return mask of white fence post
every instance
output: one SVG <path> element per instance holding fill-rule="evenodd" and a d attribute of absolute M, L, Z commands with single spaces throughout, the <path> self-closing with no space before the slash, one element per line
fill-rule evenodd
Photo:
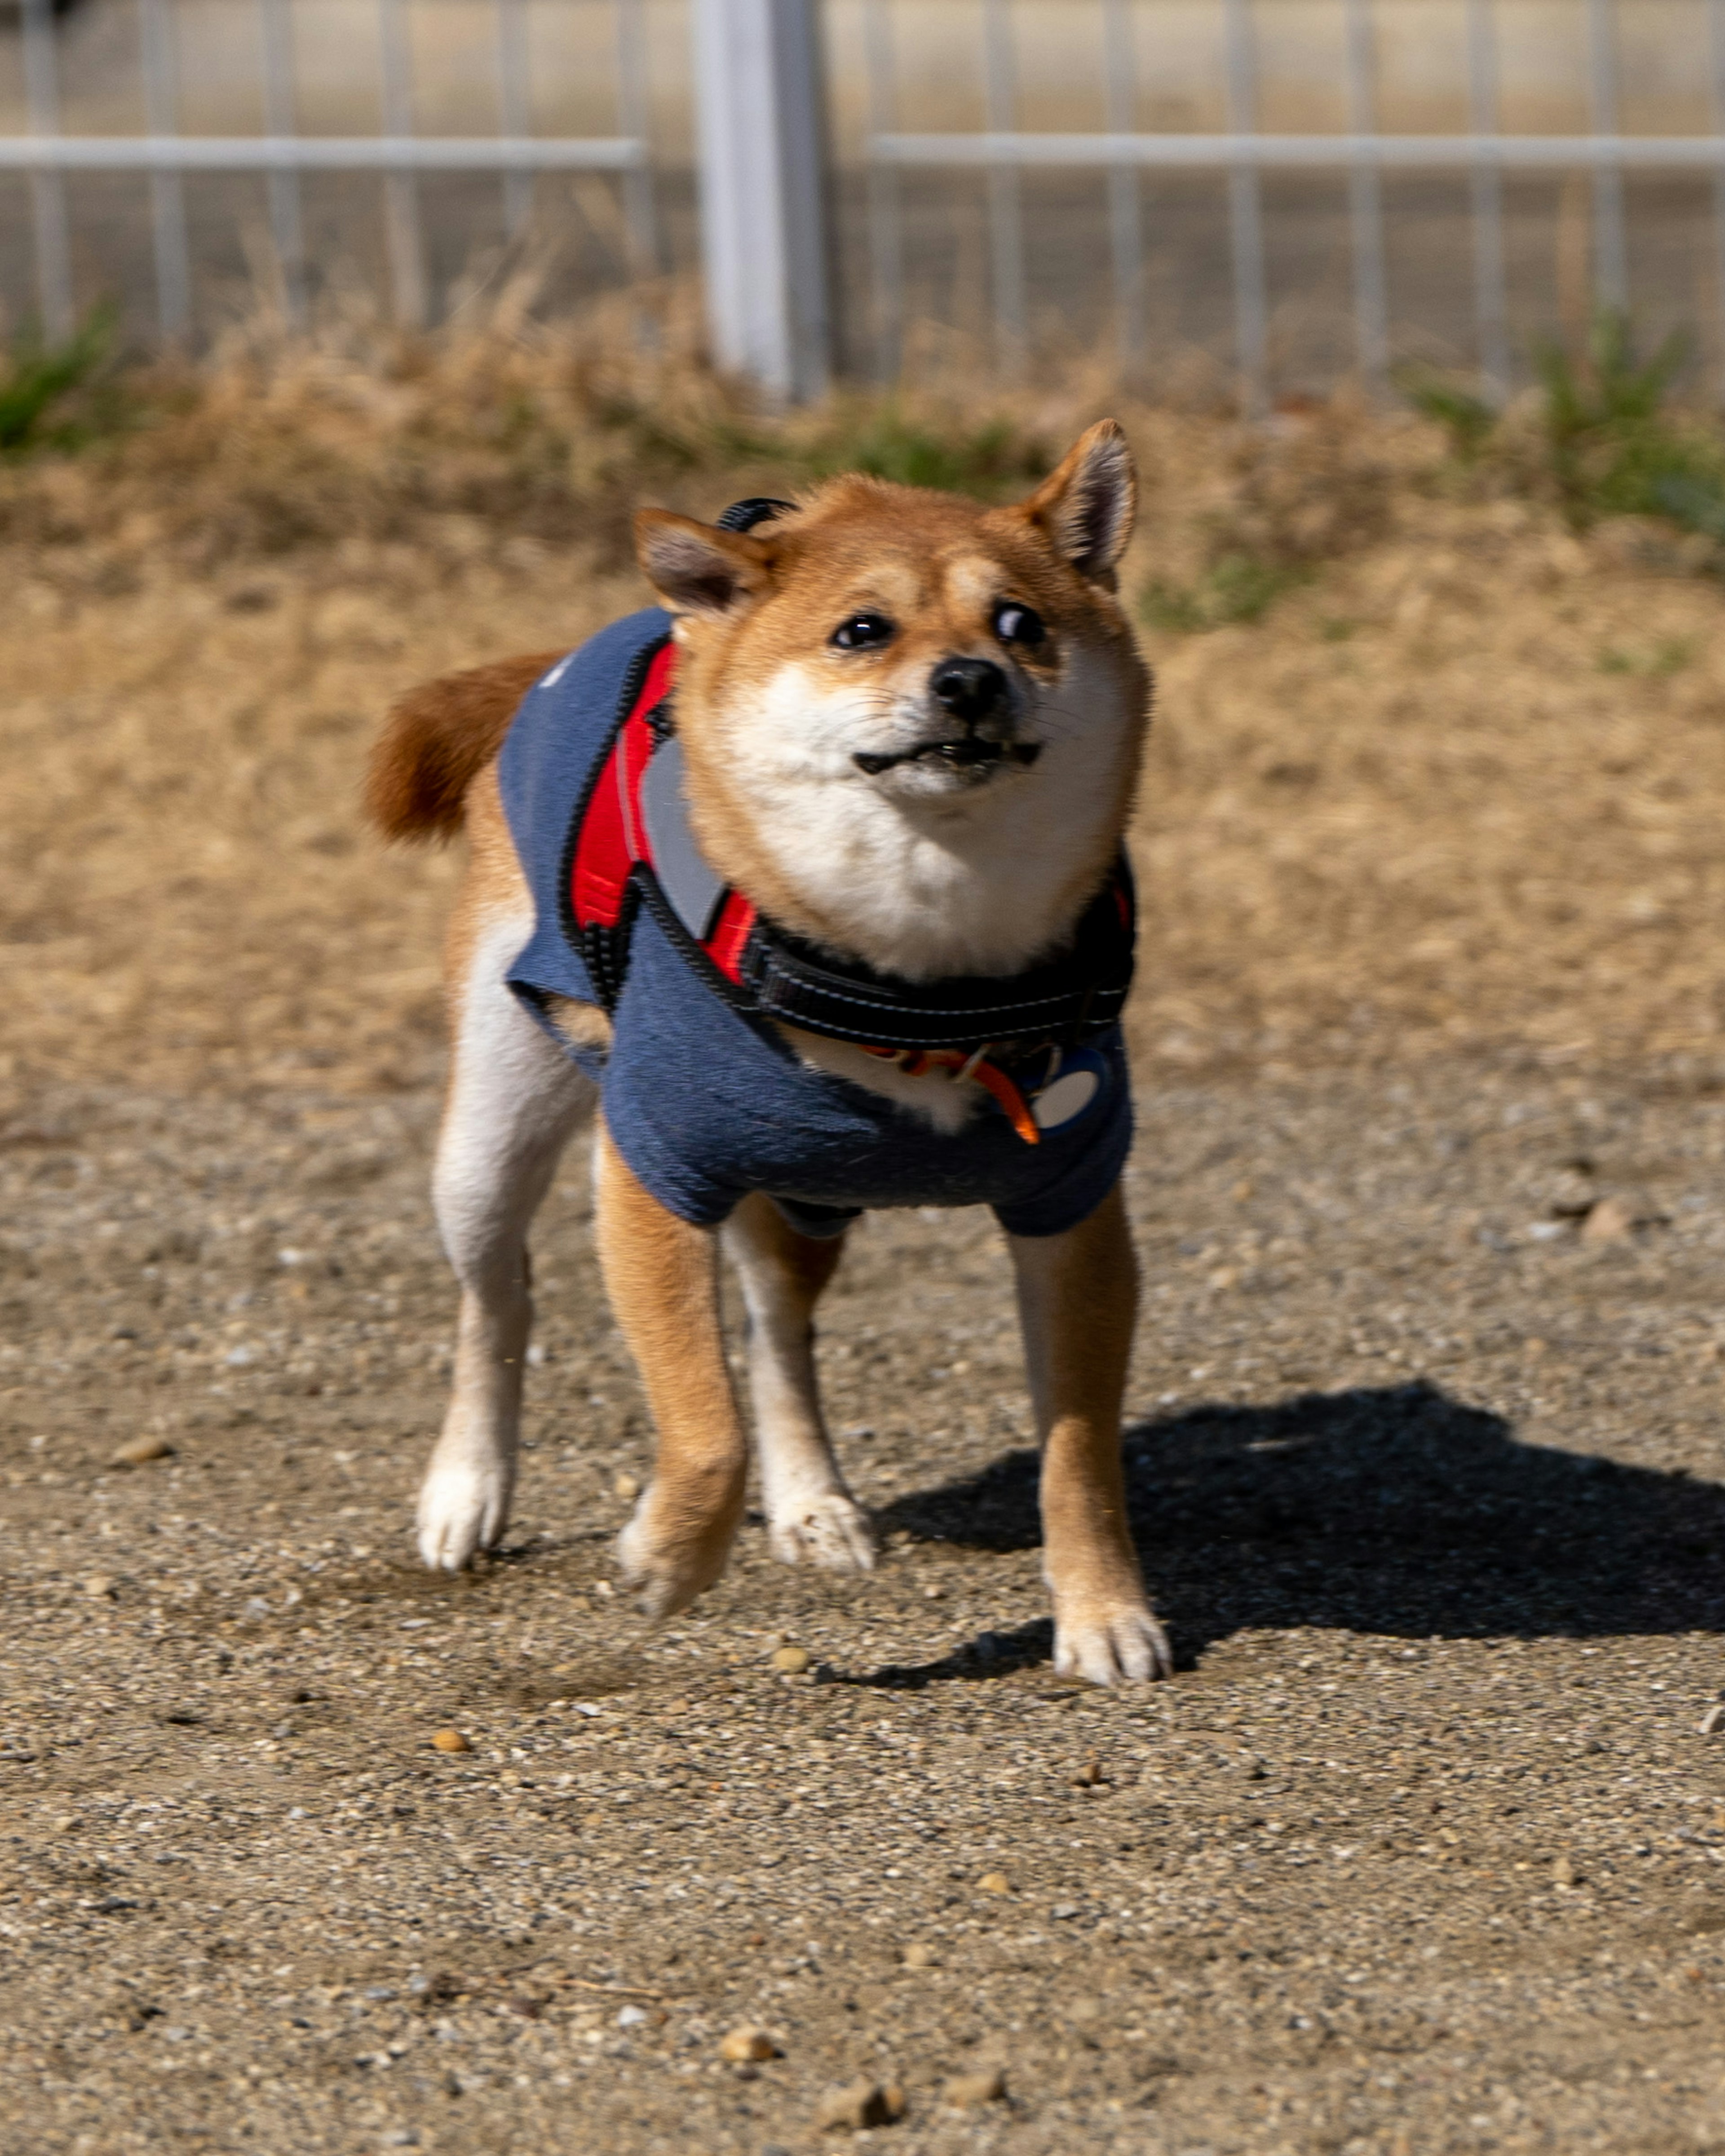
<path fill-rule="evenodd" d="M 407 328 L 423 329 L 427 323 L 428 300 L 424 254 L 418 212 L 418 187 L 412 170 L 398 168 L 388 170 L 384 181 L 385 228 L 397 321 Z M 411 61 L 403 0 L 377 0 L 377 25 L 380 44 L 382 122 L 388 136 L 401 141 L 414 132 Z"/>
<path fill-rule="evenodd" d="M 64 180 L 59 168 L 32 168 L 30 177 L 39 305 L 44 336 L 57 341 L 70 336 L 74 324 Z M 59 134 L 59 119 L 55 38 L 51 0 L 22 0 L 23 51 L 29 124 L 33 136 L 47 137 Z"/>
<path fill-rule="evenodd" d="M 191 266 L 182 172 L 165 168 L 151 172 L 150 188 L 160 328 L 164 339 L 172 341 L 185 337 L 191 323 Z M 139 23 L 146 121 L 152 136 L 168 139 L 177 135 L 177 66 L 167 0 L 139 0 Z"/>
<path fill-rule="evenodd" d="M 1629 300 L 1623 175 L 1617 167 L 1599 162 L 1593 168 L 1594 283 L 1596 302 L 1611 310 L 1624 311 Z M 1596 136 L 1615 136 L 1619 126 L 1615 0 L 1587 0 L 1586 22 L 1591 131 Z"/>
<path fill-rule="evenodd" d="M 285 321 L 295 329 L 304 326 L 307 305 L 306 264 L 299 172 L 278 167 L 267 174 L 267 201 Z M 275 138 L 290 137 L 296 131 L 293 38 L 290 0 L 260 0 L 262 83 L 265 133 Z"/>
<path fill-rule="evenodd" d="M 824 95 L 815 0 L 694 0 L 693 23 L 706 300 L 715 355 L 721 366 L 752 377 L 773 398 L 798 403 L 821 395 L 830 371 Z"/>
<path fill-rule="evenodd" d="M 1481 373 L 1486 389 L 1500 401 L 1509 397 L 1512 379 L 1508 336 L 1502 167 L 1488 148 L 1482 148 L 1471 171 L 1476 306 Z M 1475 137 L 1484 146 L 1497 137 L 1500 124 L 1497 28 L 1492 0 L 1467 0 L 1466 30 L 1469 82 L 1469 123 Z"/>
<path fill-rule="evenodd" d="M 1249 418 L 1261 419 L 1268 408 L 1268 311 L 1260 171 L 1256 165 L 1242 160 L 1233 164 L 1228 173 L 1236 362 L 1240 379 L 1242 407 Z M 1253 19 L 1249 0 L 1224 0 L 1224 79 L 1228 126 L 1236 141 L 1246 141 L 1257 131 L 1256 54 Z"/>

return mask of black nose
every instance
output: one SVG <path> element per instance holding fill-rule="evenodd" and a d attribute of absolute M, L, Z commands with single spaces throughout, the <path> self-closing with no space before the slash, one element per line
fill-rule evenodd
<path fill-rule="evenodd" d="M 963 725 L 974 727 L 990 715 L 1004 700 L 1008 684 L 1004 671 L 998 664 L 988 660 L 955 658 L 942 660 L 932 675 L 929 686 L 936 701 Z"/>

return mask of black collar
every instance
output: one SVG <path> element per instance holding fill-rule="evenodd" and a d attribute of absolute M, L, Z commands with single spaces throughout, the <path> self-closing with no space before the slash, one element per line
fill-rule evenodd
<path fill-rule="evenodd" d="M 896 1050 L 1032 1046 L 1053 1040 L 1071 1042 L 1119 1019 L 1132 978 L 1135 914 L 1131 870 L 1122 855 L 1064 948 L 1029 970 L 1009 977 L 957 977 L 915 983 L 820 950 L 762 916 L 742 952 L 740 983 L 760 1014 L 824 1036 Z"/>

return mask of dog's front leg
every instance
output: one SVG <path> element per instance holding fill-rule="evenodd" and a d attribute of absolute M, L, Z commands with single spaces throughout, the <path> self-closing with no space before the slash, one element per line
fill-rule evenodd
<path fill-rule="evenodd" d="M 1137 1266 L 1118 1185 L 1081 1225 L 1057 1237 L 1011 1239 L 1029 1375 L 1043 1454 L 1041 1496 L 1045 1573 L 1055 1604 L 1056 1668 L 1105 1685 L 1169 1675 L 1172 1664 L 1168 1642 L 1149 1605 L 1128 1530 L 1120 1445 L 1121 1413 L 1137 1306 Z"/>
<path fill-rule="evenodd" d="M 424 1477 L 418 1504 L 418 1543 L 426 1564 L 454 1571 L 499 1540 L 506 1523 L 515 1476 L 523 1368 L 531 1318 L 526 1238 L 572 1127 L 592 1101 L 593 1086 L 522 1010 L 504 983 L 509 960 L 531 930 L 531 916 L 505 916 L 471 935 L 470 922 L 458 920 L 458 931 L 469 947 L 451 971 L 458 988 L 456 1039 L 434 1185 L 438 1223 L 462 1291 L 454 1383 L 444 1427 Z"/>
<path fill-rule="evenodd" d="M 723 1243 L 737 1269 L 748 1316 L 747 1356 L 764 1506 L 772 1549 L 781 1563 L 811 1562 L 829 1570 L 872 1570 L 877 1556 L 871 1525 L 845 1486 L 824 1426 L 814 1356 L 813 1313 L 840 1259 L 843 1238 L 819 1240 L 795 1232 L 767 1196 L 755 1193 L 740 1204 L 723 1229 Z"/>
<path fill-rule="evenodd" d="M 716 1235 L 686 1223 L 668 1210 L 640 1184 L 601 1125 L 595 1155 L 596 1223 L 600 1260 L 612 1306 L 636 1361 L 658 1433 L 654 1477 L 618 1543 L 624 1577 L 649 1615 L 665 1616 L 688 1604 L 721 1573 L 742 1510 L 747 1471 L 746 1441 L 732 1386 L 719 1320 Z"/>

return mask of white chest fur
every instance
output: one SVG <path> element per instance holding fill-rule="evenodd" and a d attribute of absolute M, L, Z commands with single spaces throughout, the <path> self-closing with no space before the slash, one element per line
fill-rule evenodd
<path fill-rule="evenodd" d="M 985 786 L 941 802 L 906 802 L 885 796 L 858 771 L 852 752 L 880 717 L 858 693 L 824 694 L 801 665 L 783 667 L 757 703 L 732 718 L 734 761 L 750 773 L 749 808 L 758 843 L 814 917 L 842 930 L 843 946 L 880 970 L 922 982 L 959 974 L 1009 975 L 1039 958 L 1069 926 L 1083 876 L 1119 822 L 1129 734 L 1097 662 L 1075 652 L 1057 685 L 1038 698 L 1025 733 L 1042 751 L 1034 767 L 1005 772 Z"/>
<path fill-rule="evenodd" d="M 838 1041 L 788 1026 L 782 1029 L 803 1060 L 812 1067 L 844 1078 L 924 1116 L 942 1135 L 952 1135 L 961 1129 L 984 1097 L 981 1088 L 970 1080 L 960 1080 L 955 1070 L 938 1070 L 914 1076 L 888 1059 L 874 1055 L 854 1044 Z"/>

